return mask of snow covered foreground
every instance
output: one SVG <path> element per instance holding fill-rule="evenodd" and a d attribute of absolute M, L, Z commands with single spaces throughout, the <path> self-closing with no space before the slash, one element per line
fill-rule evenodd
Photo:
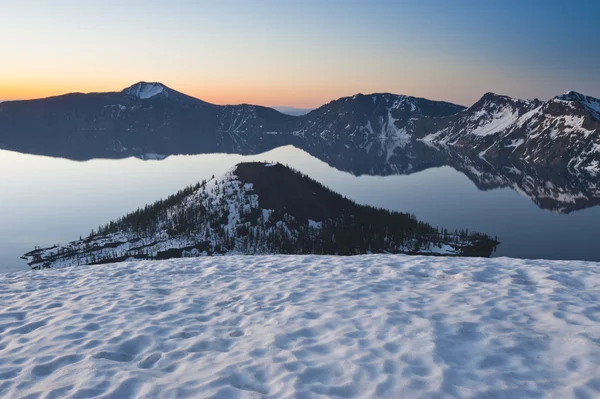
<path fill-rule="evenodd" d="M 427 397 L 559 398 L 600 396 L 600 272 L 597 263 L 517 260 L 505 258 L 479 259 L 369 255 L 353 257 L 315 256 L 237 256 L 131 263 L 16 273 L 0 276 L 0 397 L 7 398 L 181 398 L 263 398 L 360 397 L 410 398 Z"/>

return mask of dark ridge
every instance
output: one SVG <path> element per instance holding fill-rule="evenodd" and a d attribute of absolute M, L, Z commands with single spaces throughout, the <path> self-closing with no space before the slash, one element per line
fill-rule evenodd
<path fill-rule="evenodd" d="M 317 108 L 304 116 L 310 115 L 321 114 L 328 111 L 340 109 L 348 111 L 349 109 L 361 112 L 371 112 L 379 108 L 388 106 L 399 100 L 403 99 L 404 103 L 400 108 L 400 112 L 404 107 L 408 108 L 405 111 L 411 112 L 411 105 L 415 105 L 418 109 L 416 112 L 420 115 L 430 117 L 441 117 L 453 115 L 467 108 L 459 105 L 443 101 L 434 101 L 419 97 L 400 95 L 385 92 L 387 93 L 380 93 L 364 94 L 360 93 L 353 96 L 343 97 Z"/>
<path fill-rule="evenodd" d="M 349 200 L 330 190 L 318 182 L 281 164 L 270 165 L 259 162 L 239 163 L 235 170 L 235 174 L 243 183 L 252 183 L 259 196 L 260 207 L 267 209 L 273 209 L 291 214 L 302 222 L 306 222 L 310 219 L 317 221 L 338 217 L 342 214 L 352 212 L 356 205 Z"/>

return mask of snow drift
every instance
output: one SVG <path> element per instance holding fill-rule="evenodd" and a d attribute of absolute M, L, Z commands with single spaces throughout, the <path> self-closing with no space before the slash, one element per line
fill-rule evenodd
<path fill-rule="evenodd" d="M 448 258 L 370 255 L 353 257 L 317 256 L 239 256 L 142 262 L 14 273 L 0 276 L 0 397 L 51 398 L 296 398 L 339 397 L 376 398 L 457 397 L 540 398 L 597 397 L 600 393 L 598 370 L 600 358 L 600 272 L 596 264 L 583 262 Z"/>

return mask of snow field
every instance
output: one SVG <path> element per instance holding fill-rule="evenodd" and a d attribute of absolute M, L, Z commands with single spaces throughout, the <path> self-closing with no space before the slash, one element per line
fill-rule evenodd
<path fill-rule="evenodd" d="M 600 273 L 596 263 L 569 261 L 533 261 L 504 258 L 485 259 L 381 255 L 349 257 L 321 256 L 233 256 L 132 263 L 13 273 L 0 276 L 0 398 L 315 398 L 324 397 L 399 398 L 492 397 L 496 398 L 571 397 L 598 397 L 600 393 Z"/>

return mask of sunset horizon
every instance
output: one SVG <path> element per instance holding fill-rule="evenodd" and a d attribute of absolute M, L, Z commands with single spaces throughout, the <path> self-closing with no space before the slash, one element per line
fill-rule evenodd
<path fill-rule="evenodd" d="M 415 93 L 411 94 L 403 92 L 395 92 L 387 90 L 371 91 L 361 91 L 343 94 L 333 94 L 333 97 L 312 103 L 302 104 L 278 103 L 261 103 L 243 100 L 237 101 L 230 101 L 224 98 L 218 97 L 214 100 L 211 100 L 201 94 L 197 95 L 192 93 L 185 88 L 177 87 L 161 80 L 144 79 L 129 84 L 122 87 L 90 90 L 81 90 L 76 88 L 66 91 L 61 92 L 43 93 L 38 95 L 24 96 L 14 98 L 6 97 L 0 99 L 0 102 L 19 101 L 35 100 L 61 96 L 74 93 L 85 94 L 101 93 L 120 92 L 138 83 L 158 83 L 172 89 L 195 98 L 216 105 L 236 105 L 245 104 L 256 105 L 274 108 L 293 108 L 310 110 L 315 109 L 341 98 L 351 97 L 355 95 L 368 95 L 388 93 L 397 95 L 421 98 L 437 101 L 447 102 L 467 107 L 471 106 L 487 93 L 492 93 L 503 96 L 518 98 L 509 94 L 500 92 L 488 91 L 482 92 L 480 96 L 476 98 L 470 103 L 461 103 L 452 101 L 448 99 L 428 97 Z M 538 100 L 545 101 L 550 99 L 572 91 L 587 95 L 590 93 L 568 89 L 557 93 L 548 98 L 530 97 L 524 97 L 519 99 L 530 100 Z"/>
<path fill-rule="evenodd" d="M 94 4 L 61 0 L 46 8 L 43 1 L 0 2 L 0 34 L 6 38 L 0 45 L 4 61 L 0 65 L 0 100 L 22 100 L 48 97 L 73 92 L 100 92 L 117 91 L 139 81 L 155 81 L 211 103 L 315 108 L 337 98 L 363 93 L 387 92 L 450 102 L 468 106 L 488 91 L 517 98 L 546 100 L 570 90 L 600 98 L 599 55 L 594 50 L 594 11 L 600 11 L 600 3 L 582 0 L 579 7 L 568 7 L 561 1 L 548 1 L 538 8 L 535 2 L 506 1 L 501 7 L 487 2 L 462 1 L 460 7 L 438 0 L 425 2 L 381 0 L 367 3 L 356 1 L 345 2 L 336 0 L 326 3 L 311 0 L 297 3 L 266 0 L 253 3 L 237 1 L 160 3 L 106 1 Z M 569 26 L 572 20 L 579 21 L 575 30 Z M 500 30 L 504 23 L 510 23 L 510 29 Z"/>

